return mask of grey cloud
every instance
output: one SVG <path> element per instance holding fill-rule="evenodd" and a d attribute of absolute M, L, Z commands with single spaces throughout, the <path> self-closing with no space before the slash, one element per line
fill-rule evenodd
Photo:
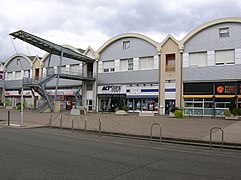
<path fill-rule="evenodd" d="M 97 31 L 99 32 L 98 36 L 99 38 L 101 33 L 104 37 L 112 37 L 119 34 L 129 32 L 136 32 L 146 34 L 150 34 L 150 32 L 158 32 L 166 35 L 170 33 L 175 36 L 182 34 L 186 34 L 199 25 L 208 21 L 218 18 L 232 16 L 241 17 L 241 3 L 237 0 L 223 1 L 225 0 L 214 0 L 210 1 L 206 0 L 195 1 L 189 0 L 181 0 L 177 1 L 171 0 L 167 1 L 145 0 L 124 0 L 120 1 L 104 0 L 67 0 L 37 0 L 38 4 L 42 3 L 41 8 L 37 7 L 33 7 L 37 11 L 31 11 L 31 14 L 26 14 L 29 16 L 22 17 L 21 12 L 12 18 L 0 12 L 0 20 L 1 24 L 0 29 L 0 61 L 14 54 L 12 45 L 8 35 L 12 31 L 22 29 L 52 41 L 52 37 L 49 37 L 50 32 L 67 32 L 79 36 L 80 41 L 84 35 L 86 41 L 86 37 L 91 30 Z M 24 13 L 28 13 L 28 9 L 24 9 Z M 14 13 L 9 6 L 9 12 Z M 65 43 L 65 44 L 69 42 L 67 38 Z M 159 39 L 154 39 L 157 41 L 162 41 Z M 93 36 L 89 38 L 93 40 Z"/>

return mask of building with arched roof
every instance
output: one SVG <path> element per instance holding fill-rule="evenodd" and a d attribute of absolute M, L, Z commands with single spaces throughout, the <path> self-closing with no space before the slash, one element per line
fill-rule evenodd
<path fill-rule="evenodd" d="M 213 116 L 222 116 L 225 109 L 229 108 L 230 100 L 234 98 L 238 103 L 239 107 L 241 107 L 241 32 L 241 18 L 221 18 L 203 24 L 193 30 L 185 36 L 181 42 L 181 46 L 183 47 L 183 71 L 182 75 L 183 87 L 183 104 L 186 114 Z"/>
<path fill-rule="evenodd" d="M 159 72 L 159 64 L 158 43 L 151 39 L 143 35 L 134 33 L 128 33 L 126 34 L 122 34 L 112 38 L 102 45 L 96 53 L 98 64 L 98 87 L 97 91 L 98 107 L 98 111 L 114 111 L 119 105 L 121 100 L 125 99 L 129 108 L 129 112 L 152 111 L 158 111 L 158 85 L 159 80 L 158 76 Z"/>
<path fill-rule="evenodd" d="M 22 83 L 22 78 L 27 77 L 31 78 L 32 76 L 32 61 L 35 57 L 29 57 L 23 54 L 19 53 L 13 55 L 7 59 L 4 65 L 4 90 L 5 106 L 8 107 L 16 107 L 17 104 L 20 103 L 21 95 Z M 32 100 L 31 91 L 26 89 L 23 94 L 25 101 L 25 105 L 27 108 L 31 108 L 32 104 Z"/>

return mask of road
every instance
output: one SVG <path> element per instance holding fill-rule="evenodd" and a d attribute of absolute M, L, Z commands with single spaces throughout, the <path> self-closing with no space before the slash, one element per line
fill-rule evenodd
<path fill-rule="evenodd" d="M 152 143 L 143 141 L 124 138 L 120 138 L 81 133 L 76 131 L 72 133 L 68 130 L 63 130 L 42 128 L 30 129 L 0 127 L 0 179 L 92 179 L 133 179 L 186 179 L 241 179 L 241 151 L 224 150 L 222 153 L 219 148 L 210 150 L 206 147 L 199 147 Z"/>

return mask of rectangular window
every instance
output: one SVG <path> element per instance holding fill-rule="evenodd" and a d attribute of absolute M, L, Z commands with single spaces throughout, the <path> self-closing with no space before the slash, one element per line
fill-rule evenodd
<path fill-rule="evenodd" d="M 130 48 L 130 41 L 123 41 L 123 50 L 126 50 Z"/>
<path fill-rule="evenodd" d="M 229 27 L 225 27 L 223 28 L 219 28 L 219 37 L 222 38 L 229 37 Z"/>
<path fill-rule="evenodd" d="M 109 72 L 109 69 L 105 68 L 107 69 L 104 69 L 104 72 Z"/>
<path fill-rule="evenodd" d="M 22 79 L 21 75 L 21 71 L 16 71 L 15 74 L 15 80 L 17 80 Z"/>
<path fill-rule="evenodd" d="M 124 71 L 133 70 L 133 59 L 121 59 L 120 62 L 120 71 Z"/>
<path fill-rule="evenodd" d="M 128 62 L 128 70 L 133 70 L 133 59 L 129 59 Z"/>
<path fill-rule="evenodd" d="M 6 80 L 13 80 L 13 73 L 11 72 L 6 72 Z"/>
<path fill-rule="evenodd" d="M 148 57 L 140 57 L 139 60 L 139 69 L 142 70 L 150 70 L 154 68 L 154 57 L 152 56 Z"/>
<path fill-rule="evenodd" d="M 111 72 L 115 71 L 114 65 L 115 67 L 115 61 L 113 60 L 110 61 L 103 61 L 103 68 L 104 72 Z"/>
<path fill-rule="evenodd" d="M 189 56 L 189 65 L 190 67 L 195 66 L 207 66 L 207 52 L 201 52 L 197 53 L 190 53 Z"/>
<path fill-rule="evenodd" d="M 166 54 L 166 69 L 165 67 L 166 71 L 175 71 L 175 54 Z"/>
<path fill-rule="evenodd" d="M 70 65 L 69 74 L 76 75 L 80 74 L 80 68 L 79 64 L 74 64 L 76 65 Z"/>
<path fill-rule="evenodd" d="M 232 64 L 236 63 L 235 62 L 235 54 L 234 50 L 224 50 L 222 51 L 215 51 L 216 66 L 217 65 Z"/>
<path fill-rule="evenodd" d="M 87 91 L 92 91 L 93 89 L 93 88 L 92 84 L 87 84 Z"/>
<path fill-rule="evenodd" d="M 30 70 L 25 70 L 24 73 L 24 77 L 30 77 Z"/>

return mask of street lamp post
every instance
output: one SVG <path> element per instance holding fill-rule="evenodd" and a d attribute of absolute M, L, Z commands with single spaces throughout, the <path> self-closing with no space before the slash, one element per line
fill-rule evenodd
<path fill-rule="evenodd" d="M 20 119 L 20 126 L 23 126 L 23 88 L 22 86 L 21 93 L 21 106 Z"/>

